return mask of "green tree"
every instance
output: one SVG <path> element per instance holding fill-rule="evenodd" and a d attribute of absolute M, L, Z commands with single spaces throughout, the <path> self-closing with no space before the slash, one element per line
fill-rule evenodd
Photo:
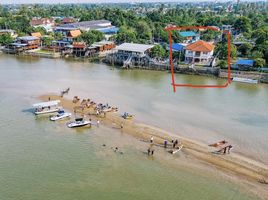
<path fill-rule="evenodd" d="M 162 58 L 166 57 L 166 51 L 161 45 L 158 45 L 154 46 L 151 50 L 151 51 L 150 55 L 155 58 Z"/>
<path fill-rule="evenodd" d="M 244 16 L 243 16 L 239 18 L 235 21 L 234 26 L 234 28 L 237 30 L 241 33 L 246 32 L 250 32 L 252 28 L 251 25 L 249 18 L 248 18 Z"/>
<path fill-rule="evenodd" d="M 6 33 L 8 34 L 1 34 L 0 37 L 0 43 L 1 45 L 5 45 L 9 44 L 13 42 L 13 39 L 10 34 Z"/>
<path fill-rule="evenodd" d="M 48 36 L 49 37 L 43 37 L 42 42 L 43 42 L 43 46 L 51 46 L 52 44 L 53 38 Z"/>
<path fill-rule="evenodd" d="M 254 61 L 254 67 L 259 68 L 260 68 L 264 67 L 266 62 L 265 63 L 265 59 L 261 58 L 256 58 Z"/>
<path fill-rule="evenodd" d="M 243 43 L 239 48 L 238 46 L 238 51 L 244 56 L 249 56 L 252 49 L 253 48 L 251 44 L 247 43 Z"/>
<path fill-rule="evenodd" d="M 89 30 L 91 31 L 83 32 L 82 33 L 77 39 L 77 41 L 82 41 L 86 43 L 88 45 L 90 45 L 94 43 L 94 42 L 98 42 L 104 39 L 105 38 L 103 33 L 99 31 L 95 30 Z"/>
<path fill-rule="evenodd" d="M 116 41 L 117 43 L 130 42 L 136 42 L 136 35 L 137 35 L 136 31 L 132 28 L 125 26 L 121 26 L 123 27 L 120 27 L 119 31 L 116 37 Z"/>
<path fill-rule="evenodd" d="M 146 21 L 139 21 L 137 25 L 136 26 L 136 30 L 137 34 L 139 37 L 139 38 L 142 42 L 146 42 L 151 41 L 152 37 L 152 30 Z"/>
<path fill-rule="evenodd" d="M 228 45 L 225 43 L 221 43 L 217 45 L 215 51 L 215 55 L 218 55 L 218 58 L 221 59 L 227 59 L 228 57 Z M 231 50 L 230 54 L 231 58 L 236 58 L 237 56 L 237 50 L 235 45 L 231 44 L 231 49 L 229 50 Z"/>

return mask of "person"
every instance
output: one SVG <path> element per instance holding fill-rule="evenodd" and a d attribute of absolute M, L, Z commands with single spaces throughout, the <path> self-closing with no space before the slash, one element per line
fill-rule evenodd
<path fill-rule="evenodd" d="M 123 123 L 121 123 L 120 128 L 123 129 Z"/>
<path fill-rule="evenodd" d="M 91 118 L 89 120 L 91 123 Z"/>
<path fill-rule="evenodd" d="M 97 120 L 97 127 L 99 127 L 100 122 L 101 121 Z"/>
<path fill-rule="evenodd" d="M 148 148 L 147 151 L 148 155 L 150 155 L 150 148 Z"/>
<path fill-rule="evenodd" d="M 166 139 L 164 142 L 164 148 L 167 148 L 168 141 Z"/>
<path fill-rule="evenodd" d="M 173 148 L 175 148 L 176 144 L 177 143 L 173 142 Z"/>
<path fill-rule="evenodd" d="M 176 138 L 175 143 L 175 145 L 178 145 L 178 140 Z"/>
<path fill-rule="evenodd" d="M 99 111 L 97 109 L 96 114 L 99 115 Z"/>
<path fill-rule="evenodd" d="M 150 142 L 153 143 L 154 138 L 152 137 L 151 136 Z"/>
<path fill-rule="evenodd" d="M 231 145 L 229 145 L 228 148 L 228 154 L 230 154 L 230 149 L 234 147 Z"/>
<path fill-rule="evenodd" d="M 224 147 L 223 151 L 224 149 L 223 154 L 226 154 L 226 149 L 227 151 L 228 146 Z"/>
<path fill-rule="evenodd" d="M 49 97 L 48 100 L 49 101 L 52 99 Z"/>
<path fill-rule="evenodd" d="M 155 154 L 154 153 L 154 150 L 151 150 L 151 155 Z"/>

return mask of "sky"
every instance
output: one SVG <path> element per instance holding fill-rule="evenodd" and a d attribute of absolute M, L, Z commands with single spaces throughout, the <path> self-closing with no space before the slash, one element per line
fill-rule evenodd
<path fill-rule="evenodd" d="M 121 2 L 125 3 L 130 2 L 128 3 L 135 2 L 149 2 L 147 1 L 154 2 L 183 2 L 188 1 L 186 2 L 193 1 L 198 1 L 196 0 L 0 0 L 0 4 L 23 4 L 23 3 L 27 4 L 42 3 L 48 3 L 52 4 L 59 3 L 108 3 L 113 2 L 111 3 Z M 197 0 L 200 1 L 208 1 L 215 2 L 215 0 Z M 218 2 L 224 1 L 228 1 L 226 0 L 218 0 Z"/>

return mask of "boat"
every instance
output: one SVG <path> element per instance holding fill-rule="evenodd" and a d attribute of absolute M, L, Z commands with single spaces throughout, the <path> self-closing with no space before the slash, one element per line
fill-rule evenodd
<path fill-rule="evenodd" d="M 124 113 L 122 116 L 122 118 L 127 119 L 132 119 L 134 116 L 127 113 Z"/>
<path fill-rule="evenodd" d="M 70 121 L 72 122 L 67 123 L 67 126 L 70 128 L 80 127 L 84 126 L 89 125 L 91 126 L 92 122 L 90 121 L 85 120 L 82 118 L 76 118 L 75 121 Z"/>
<path fill-rule="evenodd" d="M 216 147 L 226 144 L 227 143 L 228 143 L 226 140 L 223 140 L 216 143 L 210 144 L 207 146 Z"/>
<path fill-rule="evenodd" d="M 232 77 L 232 81 L 245 83 L 256 84 L 258 83 L 258 80 L 251 79 L 247 78 L 234 77 L 233 79 Z"/>
<path fill-rule="evenodd" d="M 67 113 L 63 110 L 59 110 L 61 111 L 58 111 L 58 114 L 50 117 L 51 122 L 52 121 L 55 121 L 71 117 L 71 113 Z"/>
<path fill-rule="evenodd" d="M 61 100 L 56 100 L 52 101 L 44 102 L 33 104 L 34 112 L 36 115 L 52 113 L 57 112 L 62 109 L 59 105 L 60 101 Z"/>
<path fill-rule="evenodd" d="M 170 150 L 169 153 L 174 154 L 180 151 L 183 147 L 183 145 L 178 146 L 180 147 L 176 147 L 178 148 L 174 150 Z"/>

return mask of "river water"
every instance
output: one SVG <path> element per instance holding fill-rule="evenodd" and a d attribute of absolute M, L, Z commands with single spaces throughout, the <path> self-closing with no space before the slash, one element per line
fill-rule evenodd
<path fill-rule="evenodd" d="M 119 107 L 121 112 L 126 111 L 135 115 L 135 120 L 147 123 L 168 130 L 173 134 L 177 134 L 200 141 L 208 143 L 223 139 L 230 141 L 235 147 L 234 151 L 247 155 L 266 164 L 268 163 L 268 134 L 268 85 L 251 85 L 236 83 L 225 89 L 200 89 L 178 88 L 174 94 L 170 85 L 170 74 L 166 72 L 143 71 L 133 70 L 126 71 L 112 68 L 103 64 L 97 64 L 72 60 L 30 58 L 0 55 L 0 100 L 1 104 L 0 121 L 0 185 L 0 199 L 168 199 L 256 199 L 233 183 L 221 179 L 220 175 L 202 174 L 179 165 L 175 167 L 168 167 L 159 160 L 148 159 L 142 152 L 137 141 L 114 130 L 103 127 L 79 131 L 67 129 L 64 123 L 51 123 L 45 118 L 37 118 L 27 109 L 34 103 L 38 101 L 37 96 L 51 92 L 57 92 L 70 86 L 70 97 L 76 95 L 104 102 L 108 102 Z M 183 75 L 176 75 L 177 82 L 211 84 L 220 84 L 225 81 L 212 78 Z M 117 144 L 127 152 L 122 155 L 116 154 L 109 148 Z M 102 143 L 106 143 L 107 147 L 102 147 Z"/>

